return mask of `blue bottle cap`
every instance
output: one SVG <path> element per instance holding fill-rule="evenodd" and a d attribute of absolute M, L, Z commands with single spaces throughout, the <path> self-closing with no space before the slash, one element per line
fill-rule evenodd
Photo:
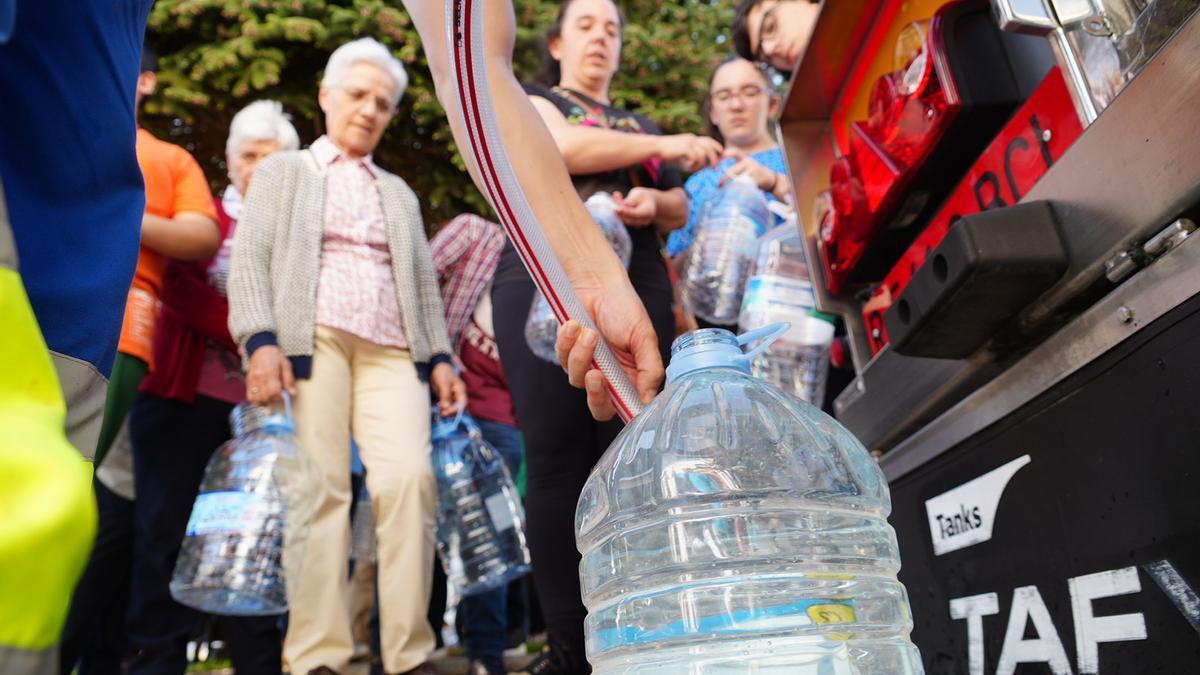
<path fill-rule="evenodd" d="M 701 329 L 684 334 L 675 340 L 671 349 L 672 354 L 670 363 L 666 370 L 667 382 L 672 383 L 687 374 L 699 370 L 715 368 L 732 368 L 750 375 L 750 361 L 790 329 L 789 323 L 776 323 L 736 336 L 731 331 L 717 328 Z M 756 342 L 748 352 L 743 348 Z"/>

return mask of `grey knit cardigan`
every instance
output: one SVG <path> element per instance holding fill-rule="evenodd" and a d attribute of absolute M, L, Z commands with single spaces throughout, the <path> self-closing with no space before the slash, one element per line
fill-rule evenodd
<path fill-rule="evenodd" d="M 249 356 L 261 345 L 276 344 L 293 362 L 297 377 L 308 377 L 314 346 L 315 310 L 324 228 L 325 175 L 309 150 L 279 152 L 263 160 L 255 172 L 235 234 L 228 281 L 229 331 Z M 440 292 L 416 196 L 399 176 L 380 170 L 376 183 L 380 194 L 401 319 L 408 346 L 422 379 L 426 379 L 430 366 L 449 359 L 451 353 Z"/>

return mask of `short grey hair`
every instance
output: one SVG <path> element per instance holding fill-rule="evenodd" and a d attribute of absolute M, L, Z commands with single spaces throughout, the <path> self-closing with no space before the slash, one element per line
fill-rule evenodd
<path fill-rule="evenodd" d="M 408 84 L 408 77 L 403 65 L 383 44 L 372 38 L 366 37 L 347 43 L 337 48 L 331 55 L 325 69 L 321 85 L 328 88 L 340 85 L 350 67 L 358 63 L 370 63 L 380 68 L 391 77 L 395 84 L 392 103 L 393 108 L 398 104 Z"/>
<path fill-rule="evenodd" d="M 234 155 L 243 142 L 273 140 L 278 142 L 282 150 L 298 150 L 300 145 L 299 137 L 288 116 L 283 111 L 282 103 L 271 100 L 259 100 L 249 104 L 232 117 L 226 148 L 227 155 Z"/>

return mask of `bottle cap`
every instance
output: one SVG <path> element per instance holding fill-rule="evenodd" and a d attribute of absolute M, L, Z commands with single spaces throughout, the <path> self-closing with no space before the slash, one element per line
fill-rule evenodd
<path fill-rule="evenodd" d="M 790 323 L 776 323 L 736 336 L 731 331 L 717 328 L 700 329 L 682 335 L 673 342 L 671 360 L 666 372 L 668 383 L 674 382 L 683 376 L 694 371 L 715 368 L 731 368 L 750 374 L 750 362 L 776 340 L 785 334 L 790 327 Z M 752 347 L 747 351 L 746 346 Z"/>

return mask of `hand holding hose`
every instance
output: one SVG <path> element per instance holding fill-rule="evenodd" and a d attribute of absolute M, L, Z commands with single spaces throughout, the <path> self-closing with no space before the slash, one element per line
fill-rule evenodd
<path fill-rule="evenodd" d="M 617 359 L 620 366 L 634 383 L 638 396 L 643 403 L 649 403 L 656 396 L 664 377 L 664 368 L 659 350 L 657 336 L 642 303 L 626 277 L 609 284 L 590 284 L 580 279 L 573 280 L 579 298 Z M 556 354 L 568 376 L 571 385 L 585 389 L 590 413 L 598 420 L 609 420 L 617 413 L 604 376 L 595 366 L 593 359 L 599 336 L 596 331 L 582 328 L 577 321 L 568 321 L 560 327 L 556 344 Z"/>

